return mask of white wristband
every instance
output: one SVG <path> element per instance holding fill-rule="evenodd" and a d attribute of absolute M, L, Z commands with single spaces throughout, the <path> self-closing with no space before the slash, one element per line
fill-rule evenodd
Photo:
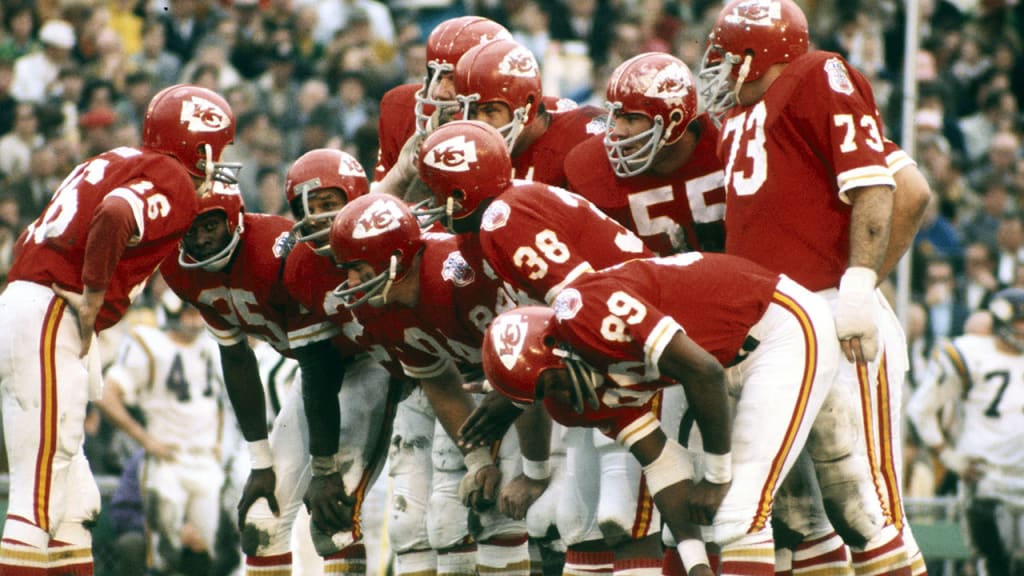
<path fill-rule="evenodd" d="M 705 544 L 703 541 L 695 539 L 687 539 L 677 545 L 677 549 L 684 567 L 684 571 L 688 574 L 690 570 L 699 565 L 705 565 L 710 566 Z"/>
<path fill-rule="evenodd" d="M 550 460 L 536 461 L 528 459 L 524 456 L 522 459 L 522 471 L 525 476 L 532 480 L 541 481 L 548 480 L 551 476 L 551 469 Z"/>
<path fill-rule="evenodd" d="M 467 469 L 467 474 L 472 475 L 486 466 L 495 465 L 489 449 L 481 447 L 472 450 L 464 455 L 464 462 Z"/>
<path fill-rule="evenodd" d="M 327 476 L 335 473 L 339 471 L 339 467 L 336 458 L 333 456 L 312 456 L 311 467 L 312 476 L 316 477 Z"/>
<path fill-rule="evenodd" d="M 721 454 L 704 453 L 704 479 L 709 482 L 716 484 L 724 484 L 730 482 L 732 478 L 731 463 L 731 453 Z"/>
<path fill-rule="evenodd" d="M 273 458 L 271 449 L 268 438 L 248 443 L 248 449 L 250 457 L 251 466 L 252 470 L 272 468 L 273 464 Z"/>
<path fill-rule="evenodd" d="M 869 293 L 874 291 L 877 283 L 877 274 L 873 269 L 865 267 L 849 267 L 844 273 L 840 280 L 839 291 L 844 292 Z"/>

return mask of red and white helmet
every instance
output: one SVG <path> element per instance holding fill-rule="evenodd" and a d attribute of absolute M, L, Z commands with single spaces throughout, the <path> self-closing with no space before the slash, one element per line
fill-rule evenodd
<path fill-rule="evenodd" d="M 286 197 L 296 222 L 294 232 L 296 241 L 314 243 L 317 253 L 325 256 L 331 254 L 328 245 L 329 224 L 340 210 L 314 214 L 310 212 L 308 199 L 311 192 L 327 189 L 336 189 L 341 192 L 345 204 L 369 192 L 369 184 L 365 171 L 357 159 L 345 152 L 335 149 L 321 148 L 306 152 L 295 161 L 287 172 L 285 188 Z"/>
<path fill-rule="evenodd" d="M 387 303 L 388 293 L 393 283 L 403 278 L 408 272 L 414 259 L 423 246 L 419 223 L 409 208 L 401 199 L 382 193 L 371 193 L 352 200 L 336 216 L 330 229 L 330 246 L 336 263 L 343 268 L 351 267 L 359 262 L 365 262 L 371 266 L 376 276 L 371 280 L 350 288 L 347 280 L 334 289 L 334 294 L 342 299 L 346 307 L 351 308 L 367 302 L 374 306 L 381 306 Z"/>
<path fill-rule="evenodd" d="M 427 137 L 420 146 L 417 164 L 420 177 L 433 193 L 437 209 L 449 230 L 463 232 L 457 221 L 462 221 L 474 215 L 486 200 L 496 197 L 512 184 L 512 167 L 508 149 L 498 131 L 486 123 L 468 120 L 456 120 L 442 125 Z"/>
<path fill-rule="evenodd" d="M 219 163 L 224 148 L 233 141 L 235 134 L 235 118 L 227 101 L 215 92 L 199 86 L 179 84 L 161 90 L 150 101 L 143 123 L 142 143 L 144 147 L 175 157 L 192 176 L 236 182 L 239 164 Z"/>
<path fill-rule="evenodd" d="M 463 16 L 446 20 L 434 28 L 426 42 L 427 73 L 421 89 L 415 94 L 416 102 L 415 110 L 417 131 L 424 134 L 428 131 L 432 109 L 427 109 L 425 105 L 436 107 L 445 106 L 457 106 L 456 102 L 437 100 L 432 94 L 443 73 L 453 72 L 456 64 L 464 53 L 475 46 L 500 39 L 512 39 L 510 32 L 497 22 L 480 16 Z"/>
<path fill-rule="evenodd" d="M 197 260 L 191 255 L 187 253 L 184 240 L 180 245 L 179 254 L 179 265 L 185 269 L 201 268 L 208 271 L 220 271 L 227 265 L 240 241 L 241 235 L 244 231 L 244 221 L 243 216 L 245 209 L 243 198 L 238 185 L 215 180 L 207 190 L 198 198 L 198 210 L 196 218 L 204 214 L 216 211 L 220 211 L 225 214 L 228 230 L 232 233 L 232 238 L 222 250 L 211 256 L 201 260 Z"/>
<path fill-rule="evenodd" d="M 809 40 L 807 20 L 800 7 L 791 0 L 732 0 L 721 11 L 709 35 L 706 50 L 699 75 L 703 86 L 701 91 L 707 109 L 718 121 L 726 111 L 737 103 L 737 95 L 744 82 L 757 81 L 773 64 L 789 62 L 808 52 Z"/>
<path fill-rule="evenodd" d="M 471 106 L 489 102 L 499 102 L 508 106 L 513 119 L 506 125 L 498 129 L 504 138 L 510 151 L 522 129 L 536 118 L 542 99 L 542 86 L 539 66 L 532 52 L 526 47 L 513 40 L 499 40 L 476 47 L 466 52 L 456 65 L 454 77 L 455 88 L 464 118 L 470 118 L 469 111 Z"/>
<path fill-rule="evenodd" d="M 628 177 L 641 173 L 648 169 L 663 146 L 679 141 L 697 113 L 697 95 L 694 77 L 685 63 L 669 54 L 652 52 L 638 55 L 624 62 L 614 70 L 608 81 L 606 95 L 609 112 L 604 145 L 612 167 L 619 177 Z M 647 131 L 622 139 L 614 139 L 613 132 L 616 115 L 641 114 L 651 119 L 652 127 Z M 639 145 L 631 154 L 625 151 Z"/>
<path fill-rule="evenodd" d="M 600 405 L 596 392 L 598 382 L 594 371 L 577 356 L 560 343 L 554 309 L 538 306 L 526 306 L 510 310 L 498 315 L 487 328 L 482 349 L 482 362 L 485 376 L 493 387 L 517 404 L 532 404 L 537 398 L 537 383 L 543 373 L 552 369 L 565 369 L 572 385 L 572 402 L 576 413 L 582 413 L 586 405 L 596 410 Z"/>

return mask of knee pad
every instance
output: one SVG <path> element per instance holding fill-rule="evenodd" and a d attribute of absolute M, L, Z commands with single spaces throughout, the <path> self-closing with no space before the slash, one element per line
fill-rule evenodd
<path fill-rule="evenodd" d="M 344 531 L 332 533 L 327 533 L 320 530 L 311 519 L 309 524 L 311 540 L 318 555 L 324 557 L 334 554 L 356 542 L 352 531 Z"/>
<path fill-rule="evenodd" d="M 839 460 L 814 463 L 825 511 L 831 524 L 847 545 L 861 548 L 876 536 L 884 524 L 880 501 L 875 490 L 866 458 L 858 454 L 851 454 Z"/>
<path fill-rule="evenodd" d="M 53 519 L 55 525 L 51 527 L 52 538 L 77 546 L 91 546 L 92 540 L 91 533 L 98 523 L 101 505 L 101 494 L 89 468 L 88 461 L 80 454 L 72 459 L 66 476 L 64 513 L 62 518 Z"/>
<path fill-rule="evenodd" d="M 649 493 L 642 494 L 648 502 L 640 503 L 641 467 L 634 457 L 619 444 L 599 444 L 597 438 L 602 434 L 595 434 L 595 445 L 598 450 L 600 466 L 600 493 L 597 512 L 597 523 L 607 544 L 613 547 L 625 541 L 644 537 L 660 527 L 660 519 Z M 638 514 L 638 506 L 650 506 L 650 514 L 644 515 Z M 647 519 L 637 521 L 643 516 Z"/>
<path fill-rule="evenodd" d="M 417 468 L 413 467 L 407 462 L 397 467 L 406 472 L 395 473 L 397 461 L 392 461 L 390 471 L 392 479 L 392 500 L 389 512 L 388 534 L 391 547 L 399 554 L 406 552 L 428 548 L 429 542 L 427 527 L 427 515 L 432 473 L 429 464 L 429 454 L 423 449 L 421 453 L 424 466 Z M 403 455 L 411 455 L 408 451 L 402 450 Z"/>
<path fill-rule="evenodd" d="M 259 499 L 250 508 L 240 535 L 242 551 L 248 556 L 269 556 L 283 554 L 290 550 L 290 541 L 291 529 L 294 522 L 294 515 L 285 514 L 283 510 L 280 516 L 274 515 L 265 499 Z"/>
<path fill-rule="evenodd" d="M 451 437 L 446 432 L 439 422 L 436 422 L 431 456 L 433 466 L 436 471 L 444 472 L 465 471 L 465 467 L 462 452 L 455 444 Z"/>

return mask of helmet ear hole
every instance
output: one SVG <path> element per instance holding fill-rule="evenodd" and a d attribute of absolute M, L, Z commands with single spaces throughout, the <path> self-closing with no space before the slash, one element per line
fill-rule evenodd
<path fill-rule="evenodd" d="M 553 335 L 549 334 L 544 336 L 543 341 L 544 346 L 548 348 L 553 348 L 557 345 L 556 339 Z"/>

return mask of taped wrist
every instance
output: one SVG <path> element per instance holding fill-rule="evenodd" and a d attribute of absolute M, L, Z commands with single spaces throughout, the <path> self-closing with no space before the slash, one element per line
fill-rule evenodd
<path fill-rule="evenodd" d="M 695 567 L 699 565 L 705 565 L 710 566 L 704 541 L 693 539 L 687 539 L 677 545 L 677 550 L 683 563 L 684 569 L 687 574 Z"/>
<path fill-rule="evenodd" d="M 537 461 L 528 459 L 524 456 L 522 459 L 522 470 L 524 475 L 531 480 L 540 481 L 544 481 L 550 479 L 552 471 L 551 470 L 550 460 Z"/>
<path fill-rule="evenodd" d="M 705 471 L 704 472 L 704 479 L 715 484 L 724 484 L 730 482 L 732 477 L 731 462 L 731 453 L 719 454 L 705 453 L 704 458 Z"/>
<path fill-rule="evenodd" d="M 840 281 L 839 293 L 850 293 L 863 294 L 873 292 L 877 283 L 877 274 L 873 269 L 865 267 L 850 267 L 844 273 Z"/>
<path fill-rule="evenodd" d="M 268 438 L 248 443 L 248 451 L 250 456 L 251 468 L 254 470 L 272 468 L 273 462 L 273 458 L 271 449 Z"/>

